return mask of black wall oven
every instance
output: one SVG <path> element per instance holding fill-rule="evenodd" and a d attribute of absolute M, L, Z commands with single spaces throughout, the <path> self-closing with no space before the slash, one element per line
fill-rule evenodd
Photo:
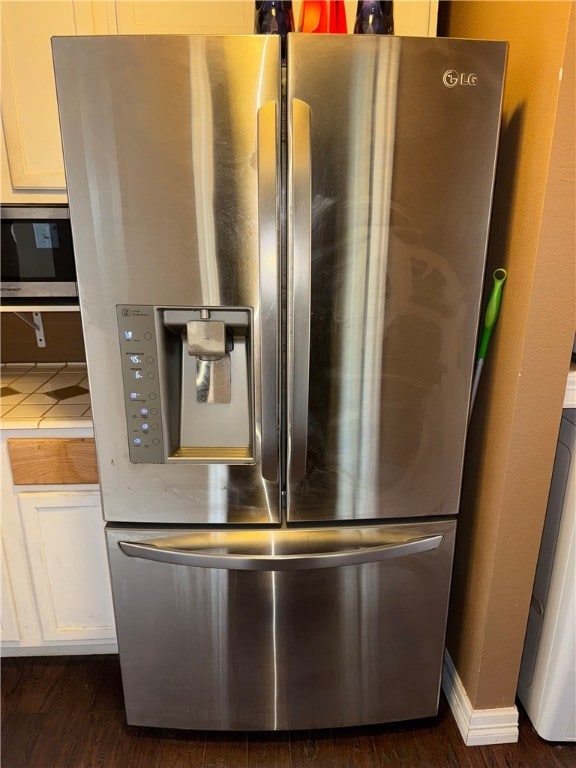
<path fill-rule="evenodd" d="M 0 296 L 4 299 L 43 299 L 76 297 L 78 295 L 73 247 L 68 206 L 43 206 L 1 205 L 1 277 Z"/>

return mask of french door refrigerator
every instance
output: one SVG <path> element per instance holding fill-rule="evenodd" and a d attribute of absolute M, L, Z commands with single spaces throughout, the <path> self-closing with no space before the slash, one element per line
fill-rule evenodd
<path fill-rule="evenodd" d="M 470 388 L 494 175 L 506 46 L 496 42 L 366 36 L 288 36 L 286 68 L 282 68 L 278 36 L 156 36 L 59 38 L 54 41 L 56 79 L 127 717 L 130 724 L 197 729 L 286 729 L 332 727 L 430 716 L 437 708 Z"/>

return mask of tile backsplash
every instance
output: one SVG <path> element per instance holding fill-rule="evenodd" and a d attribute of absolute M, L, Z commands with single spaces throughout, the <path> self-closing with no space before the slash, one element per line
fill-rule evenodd
<path fill-rule="evenodd" d="M 90 426 L 92 417 L 86 363 L 2 363 L 0 370 L 0 419 L 4 428 L 51 428 L 63 426 Z"/>

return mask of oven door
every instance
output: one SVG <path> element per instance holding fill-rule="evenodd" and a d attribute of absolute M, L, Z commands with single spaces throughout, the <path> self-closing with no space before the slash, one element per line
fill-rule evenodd
<path fill-rule="evenodd" d="M 44 298 L 73 297 L 77 296 L 76 274 L 72 238 L 68 211 L 68 207 L 23 207 L 3 206 L 1 212 L 1 298 Z"/>

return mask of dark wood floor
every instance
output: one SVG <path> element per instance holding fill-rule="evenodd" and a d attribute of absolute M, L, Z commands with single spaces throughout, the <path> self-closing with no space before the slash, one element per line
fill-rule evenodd
<path fill-rule="evenodd" d="M 519 744 L 465 748 L 451 714 L 443 699 L 438 718 L 401 724 L 348 729 L 270 734 L 239 733 L 225 734 L 130 727 L 125 725 L 118 659 L 114 656 L 89 656 L 15 659 L 2 661 L 2 768 L 301 768 L 313 766 L 321 768 L 576 768 L 576 745 L 550 745 L 538 737 L 525 716 L 521 716 Z"/>

